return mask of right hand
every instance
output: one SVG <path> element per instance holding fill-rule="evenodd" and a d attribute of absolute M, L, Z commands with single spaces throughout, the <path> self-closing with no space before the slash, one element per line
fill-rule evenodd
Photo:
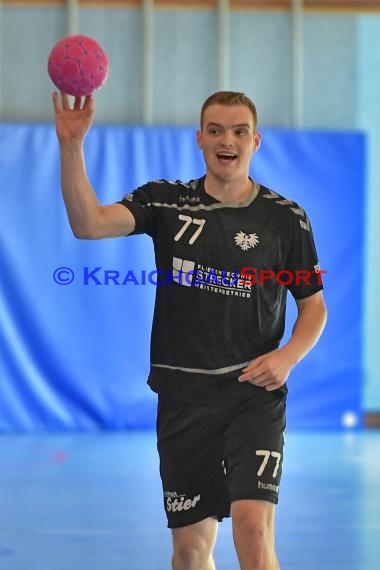
<path fill-rule="evenodd" d="M 95 111 L 95 105 L 93 96 L 86 96 L 82 105 L 82 97 L 75 97 L 73 107 L 70 107 L 69 98 L 67 94 L 55 91 L 52 96 L 55 118 L 57 136 L 60 143 L 71 142 L 81 143 L 92 125 Z"/>

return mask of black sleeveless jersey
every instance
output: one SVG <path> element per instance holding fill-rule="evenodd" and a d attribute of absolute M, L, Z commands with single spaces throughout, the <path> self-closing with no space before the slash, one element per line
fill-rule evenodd
<path fill-rule="evenodd" d="M 204 178 L 187 183 L 162 180 L 150 182 L 124 197 L 120 202 L 132 212 L 136 222 L 135 234 L 147 233 L 153 239 L 157 271 L 157 283 L 151 342 L 151 365 L 148 383 L 154 391 L 189 401 L 202 401 L 219 396 L 232 397 L 236 394 L 243 394 L 253 386 L 248 383 L 238 383 L 237 379 L 242 369 L 254 358 L 278 347 L 284 333 L 286 300 L 288 289 L 296 300 L 308 297 L 322 289 L 317 256 L 309 220 L 304 210 L 299 205 L 256 183 L 249 198 L 243 203 L 222 203 L 205 193 Z"/>

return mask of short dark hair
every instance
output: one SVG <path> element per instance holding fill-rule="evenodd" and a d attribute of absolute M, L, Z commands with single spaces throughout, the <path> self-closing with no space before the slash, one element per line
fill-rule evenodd
<path fill-rule="evenodd" d="M 201 109 L 200 122 L 201 129 L 203 128 L 204 116 L 206 110 L 210 105 L 217 104 L 225 105 L 229 106 L 238 105 L 243 105 L 249 108 L 251 112 L 253 117 L 254 126 L 256 129 L 257 123 L 257 112 L 256 107 L 252 100 L 242 92 L 224 91 L 219 91 L 209 96 L 203 104 Z"/>

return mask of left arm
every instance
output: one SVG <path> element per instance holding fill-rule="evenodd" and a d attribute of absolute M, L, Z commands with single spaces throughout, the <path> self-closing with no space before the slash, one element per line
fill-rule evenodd
<path fill-rule="evenodd" d="M 285 383 L 292 369 L 314 346 L 317 342 L 326 324 L 327 312 L 323 297 L 322 290 L 308 297 L 297 301 L 298 315 L 294 325 L 291 338 L 283 347 L 260 356 L 253 360 L 243 371 L 239 378 L 241 382 L 247 381 L 257 386 L 265 388 L 269 392 L 277 389 Z"/>

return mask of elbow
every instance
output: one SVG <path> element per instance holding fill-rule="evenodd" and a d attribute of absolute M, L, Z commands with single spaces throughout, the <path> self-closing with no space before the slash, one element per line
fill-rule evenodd
<path fill-rule="evenodd" d="M 71 226 L 72 231 L 75 238 L 79 240 L 88 240 L 97 239 L 97 236 L 96 236 L 94 231 L 86 228 L 80 227 L 75 227 Z"/>
<path fill-rule="evenodd" d="M 327 318 L 328 314 L 326 305 L 322 297 L 318 308 L 317 309 L 315 315 L 315 320 L 319 320 L 320 326 L 320 334 L 322 334 L 323 330 L 324 330 L 327 323 Z"/>
<path fill-rule="evenodd" d="M 104 237 L 102 229 L 103 228 L 102 219 L 96 211 L 95 215 L 85 216 L 73 216 L 69 217 L 69 221 L 71 229 L 75 238 L 81 240 L 93 240 L 100 239 Z"/>
<path fill-rule="evenodd" d="M 71 228 L 73 234 L 76 239 L 87 239 L 84 236 L 83 232 L 79 229 L 77 229 Z"/>

